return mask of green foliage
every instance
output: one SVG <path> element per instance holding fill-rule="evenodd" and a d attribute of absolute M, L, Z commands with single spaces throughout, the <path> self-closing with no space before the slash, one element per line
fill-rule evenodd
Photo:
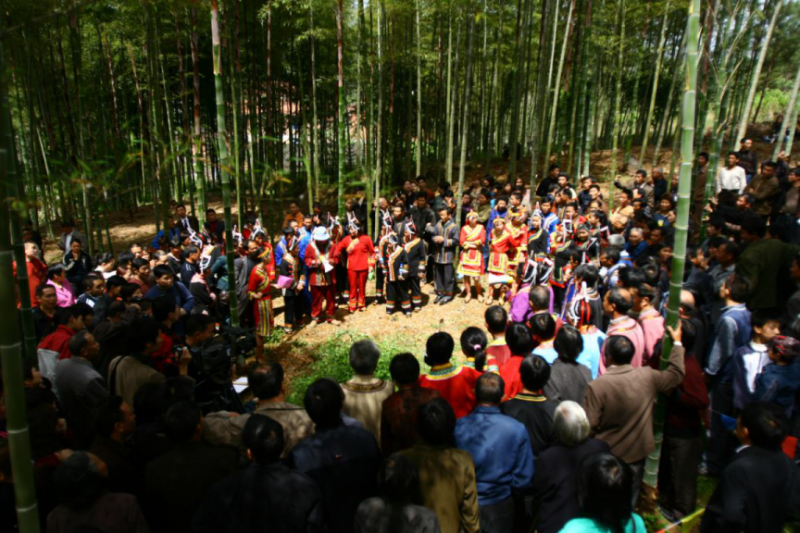
<path fill-rule="evenodd" d="M 339 382 L 343 382 L 351 378 L 353 374 L 349 364 L 349 351 L 352 344 L 359 340 L 371 338 L 366 335 L 351 331 L 342 331 L 320 345 L 311 356 L 313 360 L 307 372 L 292 379 L 289 384 L 290 393 L 288 401 L 297 404 L 302 404 L 304 394 L 307 388 L 318 378 L 329 378 Z M 388 338 L 378 342 L 381 354 L 375 375 L 382 379 L 390 379 L 389 366 L 392 357 L 409 349 L 402 339 L 396 338 Z"/>

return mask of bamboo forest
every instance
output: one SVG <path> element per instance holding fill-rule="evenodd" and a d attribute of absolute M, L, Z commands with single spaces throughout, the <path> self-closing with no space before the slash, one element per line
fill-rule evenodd
<path fill-rule="evenodd" d="M 89 531 L 542 531 L 778 531 L 798 524 L 800 435 L 800 153 L 795 145 L 800 108 L 800 2 L 790 0 L 0 0 L 0 530 L 27 533 Z M 470 437 L 490 415 L 499 447 L 524 437 L 525 452 L 503 451 Z M 341 445 L 346 459 L 335 468 L 313 453 Z M 764 450 L 752 479 L 740 447 Z M 444 460 L 420 443 L 468 451 Z M 436 475 L 459 485 L 455 510 Z M 431 468 L 466 460 L 468 476 Z M 300 414 L 256 417 L 275 407 Z M 186 452 L 189 442 L 203 443 L 203 452 Z"/>

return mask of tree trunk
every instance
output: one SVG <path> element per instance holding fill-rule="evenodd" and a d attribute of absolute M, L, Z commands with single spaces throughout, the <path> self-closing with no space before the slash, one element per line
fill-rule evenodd
<path fill-rule="evenodd" d="M 795 125 L 797 120 L 793 120 L 795 113 L 795 109 L 798 92 L 800 88 L 800 67 L 798 67 L 791 94 L 784 116 L 784 120 L 772 155 L 772 160 L 776 161 L 783 145 L 787 121 L 792 121 L 789 123 L 793 125 L 791 127 L 793 130 Z M 786 145 L 791 146 L 791 135 Z M 787 151 L 787 156 L 791 155 L 789 151 Z"/>
<path fill-rule="evenodd" d="M 655 69 L 647 118 L 645 123 L 644 134 L 640 151 L 640 164 L 644 164 L 648 142 L 650 138 L 650 130 L 654 113 L 662 61 L 664 49 L 670 4 L 670 0 L 667 0 L 663 17 L 661 31 L 657 53 Z"/>
<path fill-rule="evenodd" d="M 467 24 L 467 42 L 466 65 L 466 71 L 464 87 L 464 95 L 462 104 L 463 108 L 463 121 L 462 128 L 458 191 L 456 199 L 456 224 L 460 226 L 462 206 L 461 198 L 464 190 L 465 170 L 466 166 L 469 122 L 469 111 L 470 95 L 472 83 L 472 51 L 475 13 L 469 10 L 466 15 L 468 19 Z"/>
<path fill-rule="evenodd" d="M 197 30 L 197 17 L 199 0 L 193 0 L 191 10 L 191 23 L 192 27 L 191 40 L 191 54 L 193 73 L 193 110 L 192 153 L 195 185 L 197 189 L 198 217 L 201 224 L 205 223 L 207 204 L 205 179 L 203 165 L 201 119 L 200 85 L 199 70 L 199 36 Z"/>

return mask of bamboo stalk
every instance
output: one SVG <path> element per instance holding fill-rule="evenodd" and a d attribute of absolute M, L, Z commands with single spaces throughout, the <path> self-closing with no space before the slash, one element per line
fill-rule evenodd
<path fill-rule="evenodd" d="M 676 327 L 679 322 L 680 296 L 683 284 L 687 244 L 692 172 L 694 161 L 694 130 L 695 126 L 698 43 L 700 28 L 700 0 L 690 0 L 686 31 L 686 83 L 682 101 L 681 122 L 681 162 L 678 189 L 678 203 L 675 227 L 674 251 L 667 308 L 667 326 Z M 647 457 L 645 466 L 644 481 L 655 494 L 656 490 L 665 416 L 665 406 L 663 398 L 659 398 L 655 409 L 653 429 L 655 448 Z M 669 336 L 664 337 L 660 366 L 662 370 L 667 368 L 673 343 Z"/>
<path fill-rule="evenodd" d="M 233 290 L 229 291 L 229 301 L 232 326 L 239 326 L 239 319 L 237 309 L 237 296 L 235 288 L 234 270 L 234 255 L 232 229 L 231 200 L 227 130 L 225 114 L 225 106 L 219 22 L 218 0 L 210 0 L 211 18 L 213 65 L 215 85 L 219 162 L 223 199 L 225 223 L 225 243 L 228 275 L 229 281 Z"/>

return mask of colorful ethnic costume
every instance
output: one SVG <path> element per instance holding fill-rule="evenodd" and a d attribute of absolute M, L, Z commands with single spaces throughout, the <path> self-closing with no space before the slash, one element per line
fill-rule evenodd
<path fill-rule="evenodd" d="M 400 304 L 405 315 L 411 315 L 411 302 L 408 292 L 408 259 L 404 247 L 400 246 L 395 236 L 391 235 L 387 241 L 387 248 L 386 261 L 384 265 L 386 280 L 386 310 L 389 315 L 394 312 L 396 304 Z"/>
<path fill-rule="evenodd" d="M 406 233 L 412 235 L 411 240 L 405 243 L 404 248 L 407 254 L 408 266 L 408 286 L 411 298 L 412 306 L 418 311 L 421 307 L 422 303 L 421 294 L 421 280 L 426 271 L 426 254 L 425 243 L 418 237 L 409 231 L 409 225 L 406 228 Z"/>
<path fill-rule="evenodd" d="M 443 237 L 443 242 L 439 243 L 434 243 L 434 265 L 435 269 L 434 274 L 435 288 L 438 295 L 443 297 L 450 298 L 454 297 L 456 281 L 453 262 L 458 235 L 458 230 L 455 224 L 451 219 L 444 223 L 439 221 L 434 228 L 434 237 Z"/>
<path fill-rule="evenodd" d="M 364 309 L 366 305 L 366 282 L 375 252 L 375 247 L 370 237 L 365 235 L 359 235 L 355 237 L 348 235 L 340 242 L 336 252 L 340 262 L 345 257 L 349 282 L 349 300 L 348 305 L 350 312 L 354 312 L 358 309 Z"/>
<path fill-rule="evenodd" d="M 317 322 L 321 321 L 323 299 L 326 304 L 325 312 L 328 321 L 332 321 L 336 306 L 336 277 L 333 266 L 337 263 L 331 246 L 328 242 L 329 236 L 325 228 L 319 227 L 314 230 L 313 237 L 306 249 L 305 262 L 308 272 L 308 282 L 312 296 L 311 317 Z M 326 248 L 322 250 L 318 249 L 320 243 L 326 243 Z"/>
<path fill-rule="evenodd" d="M 499 234 L 497 229 L 493 229 L 490 236 L 490 251 L 489 258 L 486 270 L 489 275 L 488 284 L 498 284 L 511 283 L 508 276 L 509 268 L 509 257 L 515 253 L 511 234 L 504 227 Z"/>
<path fill-rule="evenodd" d="M 462 248 L 458 272 L 464 276 L 473 277 L 480 277 L 484 272 L 484 268 L 482 252 L 486 239 L 486 230 L 482 225 L 478 224 L 473 228 L 468 225 L 462 227 L 460 235 L 460 244 Z"/>
<path fill-rule="evenodd" d="M 475 385 L 481 373 L 472 368 L 447 363 L 442 365 L 433 366 L 428 375 L 421 376 L 419 380 L 420 386 L 438 390 L 443 398 L 448 401 L 455 413 L 456 418 L 461 418 L 471 413 L 475 406 Z"/>
<path fill-rule="evenodd" d="M 273 252 L 270 244 L 265 244 L 266 248 L 259 257 L 262 261 L 250 272 L 248 287 L 248 295 L 253 304 L 253 313 L 256 333 L 264 338 L 271 333 L 274 322 L 274 317 L 269 285 L 275 280 L 275 272 Z"/>
<path fill-rule="evenodd" d="M 522 214 L 514 214 L 512 217 L 512 223 L 505 227 L 510 234 L 512 243 L 515 247 L 515 251 L 510 257 L 508 270 L 511 277 L 516 277 L 517 273 L 517 268 L 520 264 L 524 265 L 527 259 L 527 253 L 528 231 L 526 226 L 520 222 L 518 226 L 513 223 L 516 221 L 521 221 Z"/>
<path fill-rule="evenodd" d="M 300 286 L 301 281 L 305 286 L 305 277 L 303 274 L 303 266 L 299 259 L 295 257 L 290 253 L 286 253 L 283 257 L 279 268 L 280 280 L 286 280 L 291 279 L 291 284 L 287 287 L 281 289 L 284 297 L 284 303 L 285 307 L 284 316 L 284 320 L 286 327 L 293 328 L 299 325 L 302 321 L 303 309 L 303 305 Z"/>

